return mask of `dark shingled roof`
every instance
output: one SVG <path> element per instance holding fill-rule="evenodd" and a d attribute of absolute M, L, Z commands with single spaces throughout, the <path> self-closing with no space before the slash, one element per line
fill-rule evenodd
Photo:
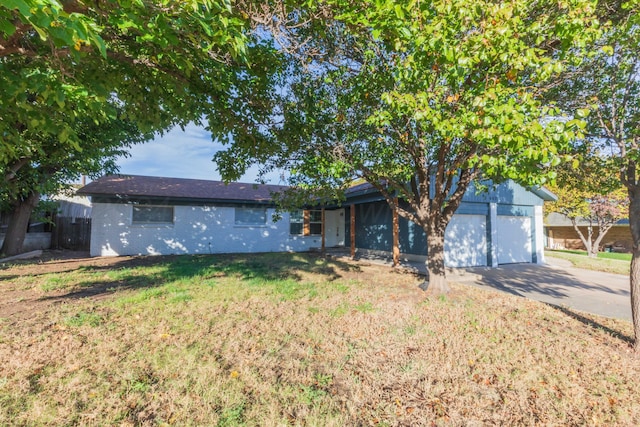
<path fill-rule="evenodd" d="M 545 216 L 544 225 L 548 226 L 559 227 L 573 227 L 571 220 L 563 214 L 555 212 L 552 212 Z M 623 218 L 616 222 L 615 226 L 629 226 L 629 218 Z M 589 221 L 584 219 L 580 218 L 577 221 L 578 226 L 585 226 L 589 225 Z"/>
<path fill-rule="evenodd" d="M 233 201 L 267 202 L 271 201 L 271 193 L 286 190 L 286 186 L 243 183 L 226 183 L 218 181 L 128 175 L 112 175 L 102 177 L 81 188 L 77 193 L 82 195 L 127 198 L 147 197 L 152 198 L 222 201 L 226 200 Z"/>

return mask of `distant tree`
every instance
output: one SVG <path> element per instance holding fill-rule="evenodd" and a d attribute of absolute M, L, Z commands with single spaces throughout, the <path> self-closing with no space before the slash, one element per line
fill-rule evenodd
<path fill-rule="evenodd" d="M 628 217 L 628 197 L 625 190 L 619 189 L 609 194 L 600 194 L 592 193 L 565 186 L 551 186 L 549 187 L 558 197 L 558 201 L 547 204 L 547 212 L 557 212 L 566 216 L 571 222 L 574 229 L 587 251 L 589 257 L 597 257 L 602 241 L 611 228 L 621 220 Z M 581 225 L 586 228 L 586 234 L 580 229 Z"/>
<path fill-rule="evenodd" d="M 563 69 L 564 55 L 570 48 L 578 48 L 589 32 L 591 1 L 517 1 L 452 0 L 404 3 L 357 1 L 353 2 L 331 1 L 312 4 L 323 9 L 323 21 L 303 21 L 295 36 L 304 41 L 296 53 L 298 61 L 290 69 L 280 113 L 284 123 L 267 135 L 275 142 L 264 146 L 234 140 L 227 152 L 219 153 L 216 158 L 225 179 L 236 179 L 252 161 L 292 171 L 291 180 L 298 190 L 306 188 L 314 195 L 336 196 L 332 189 L 343 188 L 355 178 L 362 178 L 381 192 L 391 209 L 422 227 L 427 234 L 429 289 L 436 293 L 448 292 L 444 261 L 444 233 L 470 183 L 477 178 L 514 179 L 529 186 L 543 183 L 551 173 L 549 167 L 559 162 L 558 149 L 576 135 L 578 120 L 549 120 L 558 113 L 551 104 L 543 103 L 538 86 Z M 293 197 L 298 204 L 305 198 Z"/>
<path fill-rule="evenodd" d="M 628 217 L 629 200 L 625 190 L 616 176 L 611 174 L 611 163 L 609 157 L 600 153 L 587 141 L 575 142 L 571 147 L 574 164 L 564 163 L 557 168 L 557 178 L 553 184 L 548 184 L 549 188 L 558 196 L 558 201 L 545 203 L 545 212 L 558 212 L 567 217 L 571 222 L 576 233 L 581 240 L 590 257 L 596 257 L 603 239 L 611 228 L 620 220 Z M 586 228 L 586 236 L 580 228 L 581 225 Z"/>

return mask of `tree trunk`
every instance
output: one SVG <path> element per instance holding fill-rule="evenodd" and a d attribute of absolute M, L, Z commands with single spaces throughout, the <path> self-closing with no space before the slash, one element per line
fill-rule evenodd
<path fill-rule="evenodd" d="M 595 252 L 594 257 L 598 257 L 597 256 L 599 252 L 600 245 L 603 239 L 608 232 L 611 228 L 611 226 L 607 225 L 602 226 L 602 224 L 598 226 L 598 233 L 595 240 L 593 244 L 594 252 Z"/>
<path fill-rule="evenodd" d="M 640 352 L 640 185 L 628 185 L 630 203 L 629 208 L 629 221 L 633 244 L 632 256 L 630 272 L 630 289 L 632 317 L 634 332 L 634 351 Z"/>
<path fill-rule="evenodd" d="M 11 215 L 11 217 L 0 253 L 5 256 L 12 256 L 21 253 L 23 245 L 26 235 L 30 217 L 38 202 L 41 195 L 37 192 L 32 192 L 26 199 L 17 201 Z"/>
<path fill-rule="evenodd" d="M 587 228 L 588 232 L 587 245 L 587 252 L 589 257 L 593 258 L 597 257 L 597 248 L 594 249 L 593 244 L 593 227 L 591 223 L 591 221 Z"/>
<path fill-rule="evenodd" d="M 429 227 L 429 230 L 425 230 L 427 233 L 427 257 L 426 264 L 428 276 L 428 286 L 427 290 L 431 293 L 437 295 L 447 294 L 450 290 L 448 285 L 445 272 L 444 253 L 444 234 L 445 230 L 440 230 L 436 227 Z"/>
<path fill-rule="evenodd" d="M 591 258 L 592 248 L 591 242 L 592 230 L 590 225 L 588 228 L 588 238 L 584 236 L 584 235 L 580 230 L 576 218 L 571 218 L 571 222 L 574 230 L 577 234 L 581 240 L 587 252 L 587 253 Z"/>

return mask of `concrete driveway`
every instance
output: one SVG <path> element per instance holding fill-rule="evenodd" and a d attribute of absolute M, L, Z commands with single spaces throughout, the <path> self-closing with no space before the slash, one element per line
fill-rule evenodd
<path fill-rule="evenodd" d="M 514 264 L 502 265 L 496 268 L 483 267 L 451 269 L 448 274 L 448 280 L 475 286 L 493 289 L 542 302 L 612 318 L 622 319 L 631 321 L 631 311 L 629 281 L 629 276 L 574 268 L 569 261 L 547 256 L 545 265 L 529 264 Z M 423 262 L 401 261 L 401 266 L 420 274 L 426 275 L 426 268 Z M 375 257 L 362 257 L 366 261 L 391 265 L 391 258 Z M 348 253 L 343 251 L 333 255 L 348 257 Z"/>
<path fill-rule="evenodd" d="M 574 268 L 569 261 L 548 257 L 546 265 L 526 264 L 501 265 L 497 268 L 474 268 L 464 269 L 450 276 L 450 280 L 482 287 L 495 289 L 515 295 L 608 317 L 631 320 L 631 312 L 629 282 L 629 276 Z"/>

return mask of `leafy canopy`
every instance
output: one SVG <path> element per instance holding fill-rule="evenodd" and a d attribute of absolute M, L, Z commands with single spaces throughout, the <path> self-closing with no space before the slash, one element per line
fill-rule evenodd
<path fill-rule="evenodd" d="M 307 42 L 289 70 L 287 90 L 283 91 L 282 126 L 268 134 L 274 142 L 263 149 L 237 142 L 216 157 L 227 180 L 237 178 L 251 161 L 267 162 L 266 170 L 273 166 L 292 170 L 292 183 L 316 189 L 336 187 L 360 176 L 375 185 L 383 181 L 417 208 L 424 205 L 430 190 L 437 198 L 435 206 L 446 209 L 448 202 L 454 211 L 457 203 L 451 203 L 457 185 L 463 193 L 467 183 L 480 175 L 497 179 L 511 178 L 529 185 L 544 183 L 555 174 L 550 168 L 560 161 L 559 149 L 580 134 L 580 120 L 560 118 L 560 111 L 541 97 L 544 85 L 564 68 L 568 49 L 580 50 L 597 27 L 590 17 L 596 5 L 591 1 L 456 1 L 411 2 L 399 3 L 388 1 L 332 1 L 312 3 L 331 18 L 303 26 L 296 35 Z M 409 210 L 401 213 L 412 220 L 421 219 Z"/>
<path fill-rule="evenodd" d="M 73 124 L 77 119 L 105 123 L 118 117 L 133 121 L 144 131 L 162 131 L 170 127 L 207 120 L 213 132 L 225 136 L 230 133 L 240 140 L 246 137 L 269 110 L 267 93 L 262 89 L 271 85 L 271 76 L 278 71 L 278 61 L 273 57 L 274 49 L 266 41 L 251 41 L 247 36 L 247 17 L 227 0 L 190 0 L 177 2 L 161 0 L 109 0 L 100 2 L 44 0 L 8 0 L 0 4 L 0 157 L 0 168 L 20 168 L 23 161 L 41 155 L 45 149 L 41 142 L 53 138 L 69 150 L 82 152 L 81 138 Z M 249 117 L 237 107 L 242 102 L 245 107 L 253 100 Z M 253 90 L 248 97 L 249 85 Z"/>

